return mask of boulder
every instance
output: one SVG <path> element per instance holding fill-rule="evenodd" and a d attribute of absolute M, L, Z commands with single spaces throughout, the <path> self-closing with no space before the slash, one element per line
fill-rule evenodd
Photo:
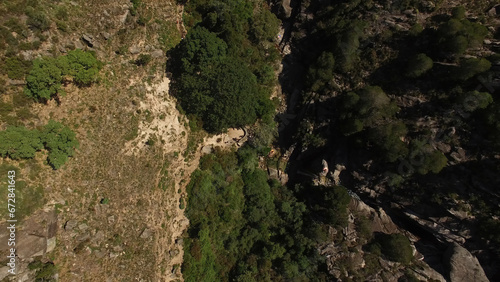
<path fill-rule="evenodd" d="M 76 49 L 84 49 L 85 47 L 81 41 L 80 40 L 76 40 L 73 42 Z"/>
<path fill-rule="evenodd" d="M 132 54 L 137 54 L 141 52 L 141 47 L 140 47 L 136 45 L 129 47 L 129 52 Z"/>
<path fill-rule="evenodd" d="M 54 250 L 56 246 L 57 240 L 56 242 L 56 237 L 52 237 L 52 238 L 47 239 L 47 247 L 46 252 L 48 253 Z"/>
<path fill-rule="evenodd" d="M 78 224 L 79 223 L 75 220 L 70 220 L 66 222 L 64 227 L 65 231 L 70 231 L 75 228 Z"/>
<path fill-rule="evenodd" d="M 94 236 L 93 236 L 91 240 L 96 243 L 98 244 L 104 241 L 105 237 L 105 235 L 103 231 L 100 230 L 96 232 Z"/>
<path fill-rule="evenodd" d="M 495 17 L 499 15 L 500 15 L 500 4 L 498 5 L 496 5 L 489 10 L 488 9 L 488 14 L 491 16 Z"/>
<path fill-rule="evenodd" d="M 98 45 L 93 36 L 89 34 L 83 34 L 82 36 L 82 40 L 90 47 L 99 47 L 96 45 Z"/>
<path fill-rule="evenodd" d="M 290 4 L 291 0 L 283 0 L 281 5 L 280 8 L 280 13 L 283 17 L 287 19 L 290 18 L 290 17 L 292 13 L 292 9 Z"/>
<path fill-rule="evenodd" d="M 32 235 L 36 235 L 42 237 L 50 238 L 56 236 L 57 226 L 57 214 L 54 208 L 47 210 L 40 210 L 36 212 L 24 221 L 26 222 L 23 225 L 23 230 L 27 233 Z"/>
<path fill-rule="evenodd" d="M 148 228 L 145 228 L 143 232 L 141 233 L 140 238 L 145 239 L 149 238 L 152 234 L 152 230 Z"/>
<path fill-rule="evenodd" d="M 45 254 L 47 246 L 47 242 L 46 238 L 33 235 L 20 234 L 19 238 L 18 238 L 16 243 L 17 249 L 17 254 L 20 259 L 25 259 L 37 256 L 41 256 Z"/>
<path fill-rule="evenodd" d="M 151 53 L 151 57 L 154 58 L 160 58 L 164 56 L 164 52 L 160 49 L 156 49 L 158 50 L 153 50 Z"/>
<path fill-rule="evenodd" d="M 89 228 L 87 224 L 85 223 L 83 223 L 78 226 L 79 230 L 84 231 L 88 229 Z"/>
<path fill-rule="evenodd" d="M 102 32 L 101 34 L 104 39 L 106 40 L 110 39 L 111 35 L 110 33 L 106 32 Z"/>
<path fill-rule="evenodd" d="M 9 79 L 8 82 L 9 85 L 17 86 L 24 85 L 26 84 L 25 80 L 13 80 Z"/>
<path fill-rule="evenodd" d="M 105 252 L 99 249 L 100 250 L 96 250 L 93 252 L 96 257 L 99 258 L 103 258 L 106 254 Z"/>
<path fill-rule="evenodd" d="M 373 232 L 380 232 L 390 234 L 396 232 L 398 228 L 391 219 L 385 212 L 382 208 L 376 210 L 366 204 L 362 201 L 353 198 L 349 205 L 349 209 L 354 212 L 354 214 L 358 213 L 363 215 L 370 219 L 371 224 L 371 228 Z"/>
<path fill-rule="evenodd" d="M 275 168 L 268 167 L 268 173 L 270 178 L 275 179 L 279 179 L 278 176 L 278 170 Z"/>
<path fill-rule="evenodd" d="M 481 282 L 487 282 L 489 281 L 485 274 L 484 270 L 479 263 L 478 259 L 474 256 L 466 249 L 456 243 L 452 243 L 446 251 L 444 255 L 445 263 L 447 263 L 449 268 L 449 278 L 451 282 L 466 282 L 470 281 Z"/>
<path fill-rule="evenodd" d="M 201 153 L 204 154 L 209 154 L 213 152 L 213 146 L 209 145 L 205 146 L 203 146 L 201 150 Z"/>

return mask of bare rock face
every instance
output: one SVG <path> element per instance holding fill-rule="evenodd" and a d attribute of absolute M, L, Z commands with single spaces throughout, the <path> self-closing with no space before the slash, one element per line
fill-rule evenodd
<path fill-rule="evenodd" d="M 19 236 L 18 243 L 16 244 L 18 247 L 17 254 L 20 259 L 27 259 L 33 257 L 41 256 L 45 253 L 47 246 L 47 240 L 45 237 L 41 237 L 33 235 L 27 235 L 21 234 L 23 235 Z"/>
<path fill-rule="evenodd" d="M 288 19 L 291 16 L 292 10 L 290 3 L 292 1 L 288 0 L 283 0 L 280 9 L 281 7 L 280 11 L 283 15 L 284 17 Z"/>
<path fill-rule="evenodd" d="M 352 199 L 349 208 L 352 211 L 357 212 L 366 216 L 370 219 L 371 223 L 371 228 L 373 232 L 381 232 L 389 234 L 396 232 L 398 229 L 397 227 L 391 219 L 385 212 L 383 209 L 376 210 L 372 208 L 366 204 L 362 201 L 354 199 Z"/>
<path fill-rule="evenodd" d="M 493 7 L 489 10 L 488 9 L 488 14 L 491 16 L 499 16 L 500 14 L 500 5 L 496 5 Z"/>
<path fill-rule="evenodd" d="M 487 282 L 489 281 L 485 274 L 484 270 L 479 263 L 478 259 L 471 254 L 468 250 L 457 244 L 453 242 L 448 248 L 445 254 L 445 261 L 449 264 L 450 272 L 449 276 L 451 282 L 466 282 L 470 281 L 481 282 Z"/>

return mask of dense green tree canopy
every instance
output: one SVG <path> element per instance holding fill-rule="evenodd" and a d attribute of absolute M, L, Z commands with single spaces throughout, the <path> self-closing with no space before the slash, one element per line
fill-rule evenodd
<path fill-rule="evenodd" d="M 252 123 L 257 117 L 258 104 L 259 96 L 256 79 L 254 75 L 245 67 L 239 62 L 229 59 L 218 66 L 218 72 L 214 74 L 213 80 L 210 83 L 211 87 L 210 90 L 213 100 L 208 111 L 204 115 L 207 123 L 206 128 L 212 132 L 219 132 L 228 127 L 237 127 Z"/>
<path fill-rule="evenodd" d="M 252 123 L 257 119 L 271 110 L 267 94 L 263 93 L 258 85 L 256 77 L 245 64 L 243 60 L 227 55 L 227 44 L 214 33 L 201 26 L 198 26 L 192 29 L 180 46 L 180 76 L 177 80 L 178 96 L 182 106 L 187 112 L 201 117 L 205 129 L 210 132 L 220 132 L 230 127 L 237 127 Z"/>
<path fill-rule="evenodd" d="M 183 109 L 189 114 L 193 114 L 202 121 L 204 129 L 212 133 L 220 132 L 230 127 L 236 127 L 254 123 L 259 118 L 270 115 L 274 107 L 268 99 L 275 79 L 274 66 L 278 57 L 274 45 L 270 43 L 278 32 L 279 22 L 269 10 L 262 7 L 260 2 L 242 1 L 207 1 L 197 0 L 188 2 L 186 9 L 193 25 L 184 40 L 172 51 L 171 62 L 175 92 Z"/>
<path fill-rule="evenodd" d="M 276 17 L 276 16 L 266 9 L 262 9 L 262 11 L 254 16 L 251 21 L 252 23 L 251 30 L 251 34 L 257 43 L 268 41 L 272 41 L 275 37 L 278 32 L 280 25 L 280 21 Z"/>
<path fill-rule="evenodd" d="M 295 197 L 292 192 L 275 181 L 269 181 L 266 172 L 258 168 L 258 163 L 248 159 L 256 156 L 256 150 L 249 146 L 245 146 L 236 153 L 217 151 L 213 154 L 204 156 L 200 162 L 200 169 L 194 172 L 188 185 L 189 201 L 187 212 L 190 222 L 189 238 L 185 242 L 185 257 L 183 265 L 183 272 L 185 281 L 205 281 L 209 279 L 235 280 L 248 279 L 252 281 L 269 281 L 312 278 L 318 276 L 317 259 L 313 241 L 306 234 L 312 233 L 306 230 L 307 207 Z M 316 190 L 321 199 L 322 212 L 333 222 L 340 218 L 339 225 L 347 221 L 346 205 L 350 200 L 344 187 L 326 188 Z M 238 168 L 242 166 L 246 168 L 242 171 Z"/>
<path fill-rule="evenodd" d="M 187 36 L 180 44 L 178 48 L 180 50 L 181 64 L 181 68 L 182 72 L 191 74 L 197 72 L 206 71 L 206 68 L 214 67 L 218 63 L 227 55 L 227 44 L 214 33 L 201 26 L 196 26 L 188 32 Z"/>

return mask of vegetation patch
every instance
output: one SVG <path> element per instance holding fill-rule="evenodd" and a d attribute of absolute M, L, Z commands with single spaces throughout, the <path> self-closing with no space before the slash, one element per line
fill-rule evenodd
<path fill-rule="evenodd" d="M 47 101 L 59 94 L 63 94 L 62 84 L 71 80 L 79 86 L 88 86 L 97 80 L 97 76 L 99 71 L 103 64 L 94 57 L 94 54 L 77 49 L 69 52 L 66 56 L 60 56 L 56 58 L 51 58 L 47 57 L 34 60 L 33 66 L 26 79 L 27 84 L 24 91 L 26 95 L 40 101 Z"/>
<path fill-rule="evenodd" d="M 73 131 L 60 123 L 50 120 L 48 124 L 41 130 L 31 130 L 21 126 L 12 126 L 3 131 L 0 131 L 0 156 L 4 157 L 8 157 L 15 160 L 22 159 L 30 159 L 35 157 L 35 153 L 44 148 L 49 152 L 47 160 L 50 165 L 55 169 L 60 168 L 74 153 L 75 148 L 78 148 L 79 144 Z"/>
<path fill-rule="evenodd" d="M 203 128 L 212 133 L 219 133 L 230 127 L 238 127 L 254 123 L 259 118 L 272 114 L 273 108 L 269 98 L 271 88 L 265 86 L 274 81 L 273 66 L 278 58 L 276 51 L 271 43 L 278 30 L 278 20 L 266 9 L 259 9 L 251 4 L 243 1 L 219 6 L 201 1 L 195 1 L 188 4 L 187 11 L 192 11 L 194 17 L 201 18 L 200 22 L 190 29 L 185 39 L 171 51 L 174 80 L 178 98 L 183 109 L 189 114 L 194 114 L 203 121 Z M 257 12 L 253 15 L 254 8 Z M 230 22 L 234 24 L 223 24 Z"/>

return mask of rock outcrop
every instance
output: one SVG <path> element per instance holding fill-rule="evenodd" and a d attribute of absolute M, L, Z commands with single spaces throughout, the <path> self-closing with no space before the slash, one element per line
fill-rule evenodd
<path fill-rule="evenodd" d="M 399 228 L 385 212 L 382 208 L 375 209 L 360 200 L 353 198 L 349 205 L 349 222 L 347 226 L 340 231 L 343 237 L 341 245 L 333 242 L 323 245 L 319 249 L 319 253 L 326 257 L 327 266 L 330 273 L 337 279 L 344 277 L 354 279 L 353 273 L 362 271 L 369 274 L 364 278 L 368 281 L 399 281 L 409 274 L 421 281 L 433 280 L 443 282 L 447 280 L 438 272 L 432 268 L 423 261 L 418 262 L 418 267 L 408 267 L 400 263 L 388 260 L 383 257 L 376 258 L 376 262 L 373 262 L 373 254 L 366 253 L 363 246 L 369 242 L 365 239 L 356 226 L 356 222 L 361 217 L 368 219 L 370 232 L 375 232 L 389 234 L 402 232 Z M 338 237 L 339 233 L 336 229 L 330 227 L 329 236 L 332 238 Z M 414 249 L 414 254 L 416 261 L 423 256 Z M 338 265 L 345 265 L 349 265 L 350 270 L 343 269 Z M 367 263 L 367 260 L 372 262 Z"/>
<path fill-rule="evenodd" d="M 466 282 L 470 281 L 481 282 L 487 282 L 489 281 L 485 274 L 484 270 L 479 263 L 478 259 L 471 254 L 468 250 L 456 243 L 452 243 L 448 248 L 445 254 L 444 258 L 449 267 L 449 278 L 451 282 Z"/>
<path fill-rule="evenodd" d="M 56 245 L 57 221 L 57 212 L 52 208 L 47 208 L 36 212 L 27 218 L 20 224 L 16 224 L 15 248 L 17 257 L 16 270 L 18 277 L 29 277 L 30 271 L 27 266 L 33 259 L 42 258 L 48 253 L 54 250 Z M 0 224 L 0 241 L 7 242 L 10 235 L 8 227 L 9 223 L 5 222 Z M 6 244 L 2 244 L 0 250 L 0 255 L 5 258 L 9 253 L 10 247 Z M 8 275 L 9 268 L 4 267 L 0 269 L 0 277 L 4 277 Z M 28 281 L 22 279 L 19 281 Z"/>

